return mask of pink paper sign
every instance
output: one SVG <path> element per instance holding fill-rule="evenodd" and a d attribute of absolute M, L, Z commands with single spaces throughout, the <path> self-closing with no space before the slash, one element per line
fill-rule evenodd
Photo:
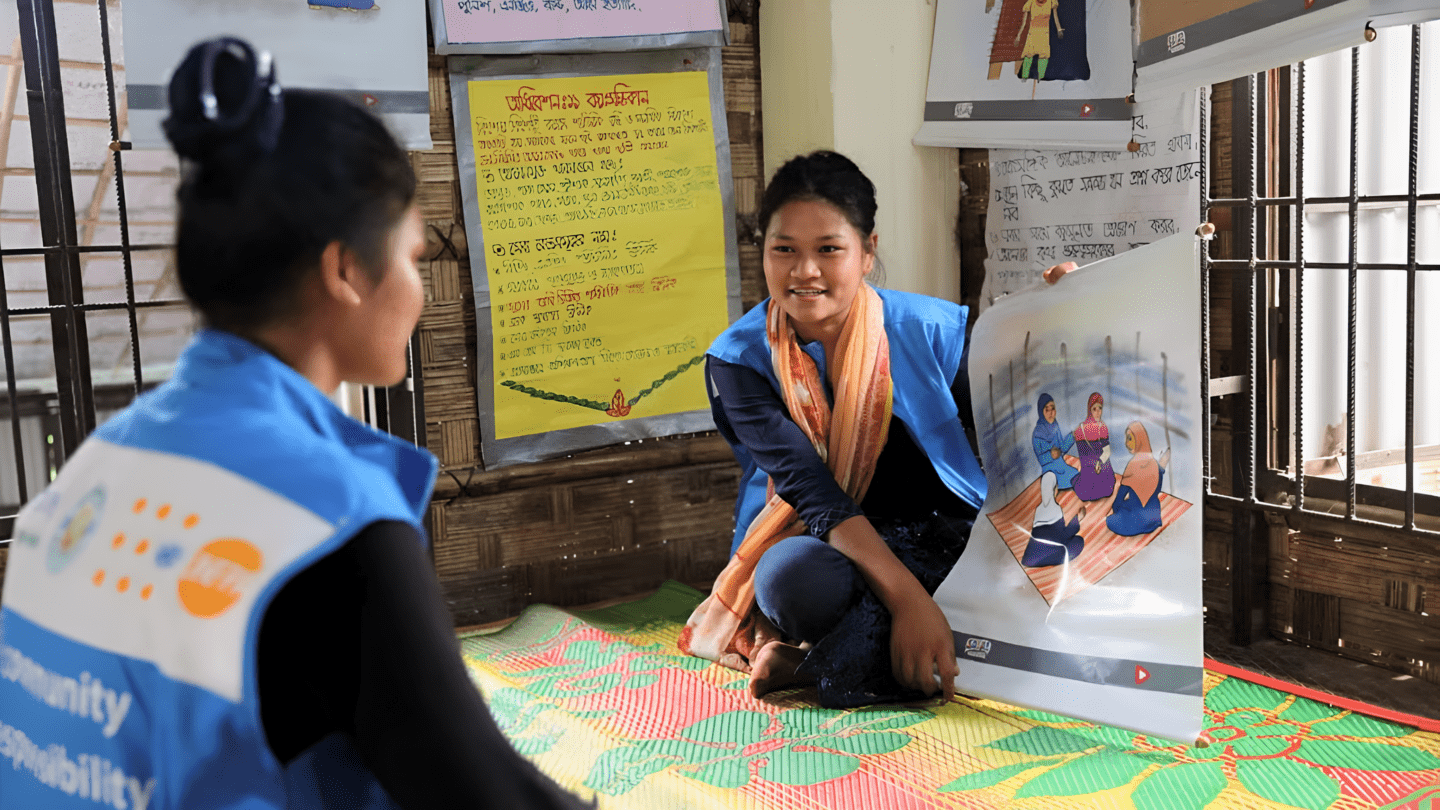
<path fill-rule="evenodd" d="M 717 0 L 441 0 L 448 42 L 455 45 L 664 35 L 691 32 L 721 30 L 722 24 Z"/>

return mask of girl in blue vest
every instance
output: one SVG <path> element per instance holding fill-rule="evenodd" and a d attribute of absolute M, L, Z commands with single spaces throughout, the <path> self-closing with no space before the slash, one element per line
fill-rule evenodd
<path fill-rule="evenodd" d="M 268 56 L 230 37 L 196 45 L 172 76 L 165 131 L 182 161 L 175 260 L 180 284 L 205 324 L 179 358 L 172 378 L 105 424 L 72 457 L 51 487 L 18 516 L 0 615 L 0 804 L 5 807 L 228 808 L 566 808 L 583 806 L 520 757 L 501 734 L 463 668 L 421 526 L 437 467 L 432 455 L 344 416 L 328 399 L 342 381 L 388 387 L 404 379 L 408 344 L 424 303 L 417 263 L 426 247 L 409 158 L 376 117 L 344 99 L 311 91 L 281 89 Z"/>
<path fill-rule="evenodd" d="M 824 151 L 792 159 L 777 171 L 764 193 L 760 214 L 765 277 L 770 297 L 723 332 L 708 351 L 706 376 L 714 420 L 743 468 L 731 560 L 681 633 L 680 648 L 751 674 L 751 694 L 803 683 L 817 683 L 821 704 L 838 707 L 952 692 L 957 669 L 951 629 L 931 596 L 963 551 L 987 486 L 964 425 L 971 418 L 965 356 L 968 309 L 940 299 L 874 288 L 865 282 L 875 263 L 875 187 L 851 160 Z M 1045 272 L 1051 283 L 1075 266 L 1068 263 Z"/>

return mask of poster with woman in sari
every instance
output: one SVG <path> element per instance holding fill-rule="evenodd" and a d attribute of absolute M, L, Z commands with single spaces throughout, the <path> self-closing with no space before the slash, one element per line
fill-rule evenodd
<path fill-rule="evenodd" d="M 1061 19 L 1058 7 L 1061 0 L 1006 0 L 997 16 L 994 41 L 992 45 L 988 78 L 994 81 L 1002 76 L 1000 66 L 1005 62 L 1016 62 L 1016 74 L 1021 80 L 1052 81 L 1086 80 L 1090 78 L 1090 68 L 1086 48 L 1085 6 L 1081 0 L 1067 0 L 1065 19 Z"/>
<path fill-rule="evenodd" d="M 936 0 L 936 15 L 923 124 L 915 140 L 918 145 L 1003 147 L 1039 149 L 1092 146 L 1122 147 L 1129 139 L 1133 105 L 1125 100 L 1134 85 L 1129 1 L 1125 0 L 994 0 L 985 4 L 966 0 Z"/>

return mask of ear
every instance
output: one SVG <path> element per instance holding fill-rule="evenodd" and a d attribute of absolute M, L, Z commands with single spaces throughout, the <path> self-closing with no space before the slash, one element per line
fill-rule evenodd
<path fill-rule="evenodd" d="M 877 256 L 878 234 L 872 231 L 867 240 L 867 266 L 865 272 L 867 276 L 874 268 Z"/>
<path fill-rule="evenodd" d="M 321 253 L 319 265 L 321 286 L 327 296 L 338 303 L 353 306 L 358 305 L 363 299 L 368 286 L 361 287 L 368 280 L 359 264 L 358 258 L 354 252 L 337 240 L 329 243 Z"/>

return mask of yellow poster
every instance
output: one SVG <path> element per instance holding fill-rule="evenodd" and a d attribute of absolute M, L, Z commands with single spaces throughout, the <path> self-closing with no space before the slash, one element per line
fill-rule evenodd
<path fill-rule="evenodd" d="M 725 227 L 705 71 L 543 79 L 476 80 L 468 83 L 478 194 L 491 303 L 495 436 L 499 439 L 662 414 L 709 409 L 700 367 L 707 346 L 727 325 Z"/>

